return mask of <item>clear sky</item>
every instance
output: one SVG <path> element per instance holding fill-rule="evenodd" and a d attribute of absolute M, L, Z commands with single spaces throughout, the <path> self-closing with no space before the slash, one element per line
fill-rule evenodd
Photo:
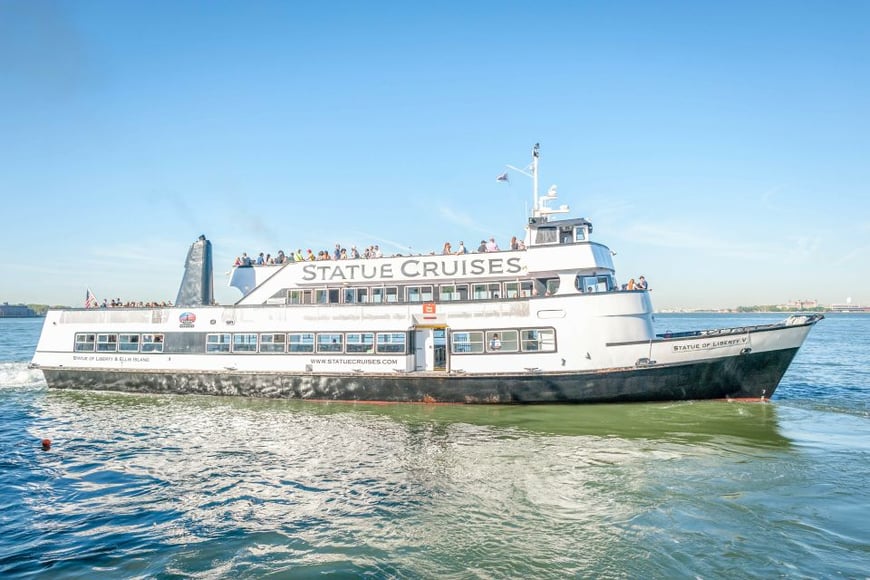
<path fill-rule="evenodd" d="M 595 225 L 594 238 L 612 248 L 620 281 L 643 274 L 649 279 L 656 308 L 773 304 L 799 299 L 870 304 L 870 3 L 864 1 L 580 2 L 476 2 L 64 1 L 0 0 L 0 302 L 81 305 L 89 286 L 100 299 L 175 300 L 189 244 L 204 233 L 215 246 L 216 298 L 226 304 L 240 297 L 224 275 L 237 254 L 379 243 L 387 252 L 425 252 L 494 235 L 504 246 L 512 235 L 521 235 L 531 197 L 529 180 L 514 172 L 509 186 L 494 180 L 506 164 L 526 166 L 534 142 L 541 142 L 541 189 L 558 183 L 561 202 Z"/>

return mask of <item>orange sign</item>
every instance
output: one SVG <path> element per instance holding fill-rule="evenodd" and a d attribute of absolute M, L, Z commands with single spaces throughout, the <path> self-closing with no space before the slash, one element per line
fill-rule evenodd
<path fill-rule="evenodd" d="M 436 304 L 433 302 L 429 302 L 427 303 L 423 303 L 422 308 L 423 306 L 423 312 L 424 318 L 435 318 L 436 312 Z"/>

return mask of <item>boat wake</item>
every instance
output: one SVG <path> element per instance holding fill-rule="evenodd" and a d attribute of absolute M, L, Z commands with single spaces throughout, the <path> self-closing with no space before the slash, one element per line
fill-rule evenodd
<path fill-rule="evenodd" d="M 31 387 L 45 387 L 46 385 L 43 375 L 38 369 L 32 369 L 28 368 L 28 363 L 24 362 L 2 362 L 0 365 L 0 389 L 10 388 Z"/>

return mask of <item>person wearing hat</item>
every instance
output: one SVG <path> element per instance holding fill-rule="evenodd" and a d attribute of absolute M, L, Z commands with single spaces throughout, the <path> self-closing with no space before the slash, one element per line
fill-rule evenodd
<path fill-rule="evenodd" d="M 487 245 L 485 240 L 481 240 L 480 245 L 477 250 L 478 253 L 485 253 L 487 250 Z"/>

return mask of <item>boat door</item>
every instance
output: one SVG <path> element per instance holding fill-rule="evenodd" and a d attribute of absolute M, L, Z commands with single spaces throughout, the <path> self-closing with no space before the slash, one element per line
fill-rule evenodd
<path fill-rule="evenodd" d="M 417 327 L 415 330 L 415 370 L 420 371 L 446 371 L 447 367 L 447 358 L 446 327 Z"/>

